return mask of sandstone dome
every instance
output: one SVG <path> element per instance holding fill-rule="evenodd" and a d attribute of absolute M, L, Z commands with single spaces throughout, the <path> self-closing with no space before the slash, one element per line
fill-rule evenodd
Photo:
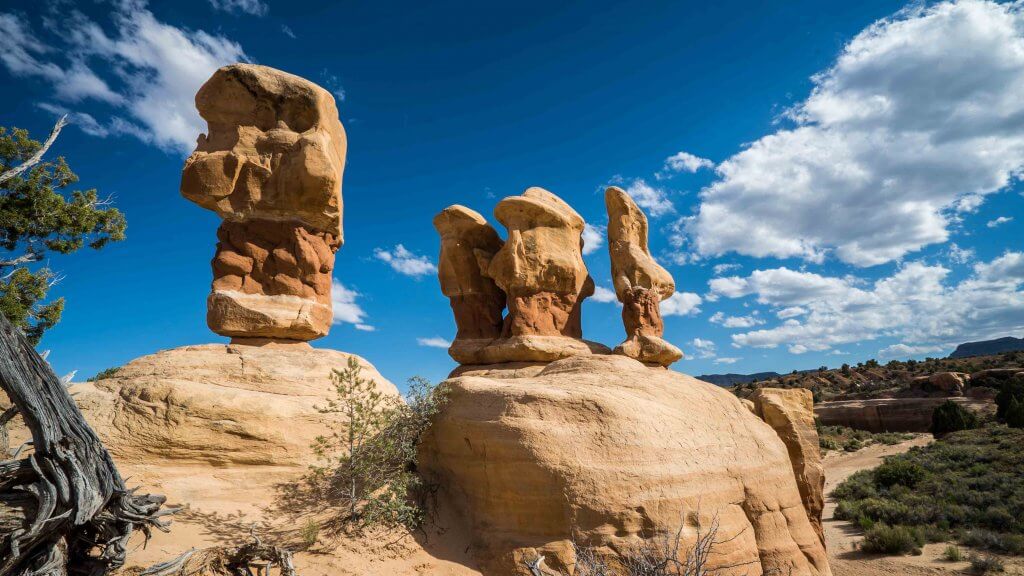
<path fill-rule="evenodd" d="M 720 574 L 792 574 L 796 576 L 831 575 L 824 547 L 805 510 L 786 446 L 775 431 L 728 391 L 677 372 L 651 367 L 619 354 L 569 357 L 546 365 L 463 367 L 449 381 L 450 401 L 421 448 L 421 467 L 425 475 L 442 486 L 442 501 L 458 510 L 473 534 L 472 549 L 486 575 L 529 574 L 524 563 L 544 554 L 549 568 L 564 569 L 574 563 L 573 542 L 612 554 L 683 526 L 683 540 L 689 544 L 695 536 L 695 516 L 705 528 L 717 517 L 720 523 L 718 546 L 713 561 L 717 566 L 736 566 Z"/>

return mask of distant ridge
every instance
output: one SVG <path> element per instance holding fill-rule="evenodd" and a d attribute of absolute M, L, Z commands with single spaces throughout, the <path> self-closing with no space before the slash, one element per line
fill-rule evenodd
<path fill-rule="evenodd" d="M 714 374 L 697 376 L 698 379 L 721 386 L 728 386 L 755 381 L 770 379 L 779 377 L 781 374 L 774 372 L 762 372 L 751 374 L 736 374 L 732 373 L 726 374 Z"/>
<path fill-rule="evenodd" d="M 1024 350 L 1024 338 L 1003 337 L 997 339 L 964 343 L 959 345 L 949 356 L 949 358 L 962 358 L 976 356 L 989 355 L 1007 352 Z"/>

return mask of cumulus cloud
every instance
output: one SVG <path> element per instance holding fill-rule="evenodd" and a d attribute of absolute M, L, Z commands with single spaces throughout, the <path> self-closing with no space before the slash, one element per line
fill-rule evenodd
<path fill-rule="evenodd" d="M 423 337 L 417 338 L 418 345 L 426 347 L 442 348 L 446 349 L 451 346 L 451 342 L 444 338 L 434 336 L 436 337 Z"/>
<path fill-rule="evenodd" d="M 418 277 L 438 272 L 437 267 L 425 256 L 416 255 L 407 249 L 401 244 L 397 244 L 392 250 L 388 250 L 381 248 L 374 249 L 374 257 L 388 264 L 393 270 L 407 276 Z"/>
<path fill-rule="evenodd" d="M 727 316 L 722 312 L 717 312 L 708 319 L 712 323 L 719 324 L 726 328 L 749 328 L 755 326 L 765 324 L 764 320 L 760 319 L 753 315 L 743 316 Z"/>
<path fill-rule="evenodd" d="M 357 329 L 365 331 L 375 331 L 374 327 L 365 323 L 366 312 L 355 302 L 361 294 L 346 287 L 336 279 L 332 279 L 333 324 L 349 323 Z"/>
<path fill-rule="evenodd" d="M 741 268 L 740 264 L 732 263 L 723 263 L 713 266 L 713 272 L 715 276 L 720 276 L 730 271 L 735 270 Z"/>
<path fill-rule="evenodd" d="M 698 338 L 694 338 L 690 343 L 696 351 L 696 357 L 703 359 L 712 358 L 716 356 L 716 346 L 714 342 L 709 340 Z"/>
<path fill-rule="evenodd" d="M 635 178 L 624 189 L 633 199 L 639 207 L 645 210 L 649 217 L 656 218 L 675 212 L 675 208 L 664 189 L 652 186 L 641 178 Z M 615 177 L 611 183 L 622 184 L 623 180 L 619 177 Z"/>
<path fill-rule="evenodd" d="M 673 174 L 683 172 L 694 173 L 703 168 L 714 168 L 715 164 L 710 160 L 692 154 L 684 151 L 681 151 L 676 154 L 667 158 L 661 171 L 656 174 L 656 178 L 660 180 L 672 177 Z"/>
<path fill-rule="evenodd" d="M 617 296 L 613 290 L 600 286 L 595 286 L 595 291 L 591 299 L 596 302 L 603 303 L 614 303 L 618 302 Z"/>
<path fill-rule="evenodd" d="M 266 3 L 259 0 L 209 0 L 212 7 L 218 10 L 230 13 L 243 13 L 255 16 L 265 16 L 270 9 Z"/>
<path fill-rule="evenodd" d="M 773 348 L 784 344 L 793 353 L 828 350 L 834 346 L 884 337 L 895 337 L 908 346 L 939 348 L 951 342 L 985 339 L 1024 331 L 1024 252 L 1008 252 L 989 262 L 976 263 L 968 277 L 958 282 L 948 281 L 950 271 L 943 266 L 912 262 L 903 265 L 892 274 L 868 283 L 852 277 L 832 277 L 780 268 L 756 271 L 745 277 L 731 277 L 711 280 L 712 289 L 724 297 L 735 298 L 753 296 L 757 302 L 773 307 L 800 308 L 806 311 L 801 318 L 787 317 L 777 326 L 734 334 L 732 340 L 735 346 Z"/>
<path fill-rule="evenodd" d="M 813 77 L 814 87 L 809 97 L 787 112 L 794 125 L 761 138 L 717 166 L 718 179 L 703 191 L 696 215 L 681 222 L 698 254 L 710 256 L 732 251 L 758 257 L 796 257 L 819 263 L 829 254 L 855 266 L 871 266 L 898 259 L 925 246 L 947 240 L 953 212 L 975 210 L 989 194 L 1005 189 L 1024 168 L 1024 61 L 1024 4 L 964 0 L 930 5 L 919 4 L 867 27 L 846 45 L 832 67 Z"/>
<path fill-rule="evenodd" d="M 964 264 L 969 262 L 975 257 L 975 250 L 972 248 L 961 247 L 956 243 L 951 243 L 947 252 L 950 261 L 956 264 Z"/>
<path fill-rule="evenodd" d="M 735 357 L 719 357 L 714 360 L 714 364 L 733 364 L 741 360 L 741 358 Z"/>
<path fill-rule="evenodd" d="M 986 225 L 989 228 L 995 228 L 1003 224 L 1013 221 L 1013 217 L 1000 216 L 993 220 L 988 221 Z"/>
<path fill-rule="evenodd" d="M 776 312 L 776 316 L 780 319 L 787 319 L 806 314 L 808 312 L 805 308 L 797 306 L 793 306 L 789 307 L 783 308 Z"/>
<path fill-rule="evenodd" d="M 0 14 L 0 60 L 13 76 L 39 78 L 53 86 L 55 98 L 62 102 L 102 101 L 128 117 L 115 114 L 108 119 L 79 120 L 79 126 L 92 135 L 101 136 L 128 134 L 166 150 L 187 153 L 194 148 L 197 136 L 207 128 L 194 107 L 194 94 L 216 69 L 226 64 L 248 60 L 240 45 L 222 36 L 175 27 L 157 20 L 143 2 L 124 2 L 117 5 L 111 16 L 113 34 L 109 35 L 103 27 L 80 12 L 73 11 L 63 20 L 51 26 L 58 28 L 44 43 L 41 35 L 24 20 L 12 14 Z"/>
<path fill-rule="evenodd" d="M 683 292 L 676 292 L 670 297 L 660 303 L 660 310 L 663 316 L 688 316 L 697 314 L 701 311 L 699 307 L 702 302 L 702 298 L 697 293 Z"/>
<path fill-rule="evenodd" d="M 879 351 L 880 358 L 905 358 L 913 356 L 917 356 L 931 353 L 942 352 L 949 347 L 939 346 L 915 346 L 899 343 L 884 348 Z"/>
<path fill-rule="evenodd" d="M 588 255 L 598 250 L 603 245 L 606 231 L 606 226 L 594 225 L 586 223 L 582 234 L 583 242 L 582 254 Z"/>

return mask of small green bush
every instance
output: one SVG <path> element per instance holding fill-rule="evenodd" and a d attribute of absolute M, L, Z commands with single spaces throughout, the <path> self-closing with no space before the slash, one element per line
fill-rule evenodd
<path fill-rule="evenodd" d="M 995 399 L 997 407 L 996 415 L 999 420 L 1004 420 L 1012 400 L 1016 399 L 1018 403 L 1024 403 L 1024 380 L 1015 377 L 1001 383 Z"/>
<path fill-rule="evenodd" d="M 972 554 L 970 558 L 971 569 L 971 573 L 981 575 L 996 572 L 1005 572 L 1005 566 L 1000 558 L 990 555 L 980 555 Z"/>
<path fill-rule="evenodd" d="M 925 475 L 925 470 L 920 464 L 901 459 L 887 459 L 884 463 L 874 470 L 874 481 L 880 487 L 904 486 L 908 488 L 913 488 Z"/>
<path fill-rule="evenodd" d="M 962 552 L 958 546 L 952 545 L 948 545 L 945 549 L 942 555 L 942 559 L 946 561 L 953 562 L 961 562 L 964 558 Z"/>
<path fill-rule="evenodd" d="M 980 425 L 976 415 L 958 404 L 950 400 L 935 408 L 932 415 L 931 433 L 938 438 L 950 433 L 965 430 L 975 429 Z"/>
<path fill-rule="evenodd" d="M 120 371 L 120 367 L 113 367 L 102 370 L 94 376 L 86 380 L 90 382 L 97 381 L 113 377 L 115 375 Z"/>
<path fill-rule="evenodd" d="M 1012 428 L 1024 428 L 1024 401 L 1021 401 L 1014 397 L 1010 399 L 1005 415 L 1005 423 Z"/>
<path fill-rule="evenodd" d="M 905 526 L 890 526 L 883 524 L 877 524 L 865 533 L 861 548 L 864 552 L 893 555 L 904 555 L 918 552 L 925 542 L 919 531 Z"/>

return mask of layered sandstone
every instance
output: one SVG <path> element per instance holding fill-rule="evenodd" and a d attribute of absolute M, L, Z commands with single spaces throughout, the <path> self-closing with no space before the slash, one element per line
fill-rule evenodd
<path fill-rule="evenodd" d="M 822 522 L 825 476 L 817 429 L 815 425 L 813 395 L 810 390 L 799 388 L 786 389 L 770 388 L 758 388 L 750 398 L 756 414 L 775 430 L 786 446 L 792 467 L 807 515 L 824 545 L 825 540 Z"/>
<path fill-rule="evenodd" d="M 785 445 L 776 432 L 727 391 L 676 372 L 652 368 L 622 355 L 589 355 L 558 360 L 544 366 L 463 367 L 463 375 L 447 380 L 451 399 L 422 445 L 420 465 L 425 475 L 442 486 L 442 503 L 456 507 L 473 532 L 472 550 L 488 575 L 528 574 L 524 562 L 544 554 L 548 568 L 563 569 L 574 563 L 573 541 L 613 557 L 647 540 L 674 533 L 682 525 L 683 546 L 693 545 L 697 520 L 706 529 L 717 516 L 720 526 L 712 567 L 734 566 L 717 573 L 725 575 L 776 573 L 800 576 L 831 574 L 823 546 L 805 509 Z"/>
<path fill-rule="evenodd" d="M 200 135 L 195 152 L 187 159 L 182 173 L 181 194 L 188 199 L 224 217 L 213 263 L 214 281 L 208 301 L 208 324 L 214 332 L 231 337 L 267 337 L 292 340 L 309 340 L 328 334 L 332 316 L 330 292 L 334 255 L 342 243 L 342 207 L 341 184 L 346 152 L 346 139 L 333 97 L 328 91 L 304 79 L 265 66 L 238 64 L 219 68 L 196 95 L 196 107 L 209 126 L 207 135 Z"/>
<path fill-rule="evenodd" d="M 490 234 L 491 228 L 478 214 L 460 206 L 449 207 L 435 218 L 435 226 L 442 237 L 439 273 L 443 291 L 451 300 L 460 333 L 449 352 L 461 364 L 488 364 L 508 362 L 544 362 L 575 355 L 609 352 L 606 347 L 582 340 L 581 307 L 583 300 L 593 294 L 595 285 L 582 258 L 582 236 L 584 221 L 569 205 L 550 192 L 534 186 L 519 196 L 506 197 L 495 207 L 495 216 L 509 231 L 503 243 Z M 499 294 L 507 311 L 497 336 L 492 338 L 501 311 L 497 306 Z M 474 294 L 474 302 L 464 298 L 469 293 Z"/>
<path fill-rule="evenodd" d="M 642 362 L 667 366 L 683 357 L 682 351 L 663 339 L 664 324 L 660 311 L 660 302 L 672 296 L 676 289 L 671 274 L 653 259 L 648 248 L 648 218 L 626 192 L 616 187 L 608 187 L 604 196 L 609 220 L 608 229 L 608 241 L 613 283 L 617 297 L 623 304 L 622 316 L 627 336 L 626 340 L 615 348 L 615 352 L 634 358 Z"/>

